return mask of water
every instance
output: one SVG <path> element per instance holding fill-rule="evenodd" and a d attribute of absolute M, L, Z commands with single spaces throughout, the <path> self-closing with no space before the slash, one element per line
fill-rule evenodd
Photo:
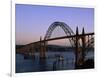
<path fill-rule="evenodd" d="M 62 52 L 47 52 L 46 55 L 47 58 L 44 60 L 40 60 L 39 55 L 39 54 L 37 51 L 35 54 L 35 60 L 34 58 L 30 58 L 26 59 L 25 60 L 24 55 L 20 54 L 16 54 L 16 73 L 28 72 L 32 72 L 47 71 L 62 70 L 74 69 L 75 57 L 74 53 L 72 51 L 70 52 L 60 51 Z M 94 54 L 93 51 L 91 51 L 87 53 L 86 58 L 87 59 L 89 59 L 94 58 Z M 58 55 L 62 56 L 63 54 L 63 60 L 58 61 L 58 58 L 54 56 L 57 56 Z"/>

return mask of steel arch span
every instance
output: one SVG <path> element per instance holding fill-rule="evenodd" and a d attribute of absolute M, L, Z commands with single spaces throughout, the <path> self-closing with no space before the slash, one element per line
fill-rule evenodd
<path fill-rule="evenodd" d="M 49 27 L 44 38 L 46 40 L 50 38 L 52 34 L 52 33 L 56 27 L 60 26 L 63 30 L 67 36 L 70 36 L 75 34 L 71 28 L 65 23 L 63 22 L 57 22 L 59 21 L 52 23 Z M 74 42 L 73 38 L 70 38 L 69 40 L 72 46 L 74 46 Z"/>

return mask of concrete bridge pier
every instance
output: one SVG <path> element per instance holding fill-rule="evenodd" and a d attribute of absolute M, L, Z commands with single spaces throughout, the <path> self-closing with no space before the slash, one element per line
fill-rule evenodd
<path fill-rule="evenodd" d="M 46 57 L 45 52 L 46 54 L 46 42 L 44 38 L 43 42 L 41 36 L 40 38 L 40 59 L 45 59 Z"/>
<path fill-rule="evenodd" d="M 76 45 L 75 50 L 75 69 L 77 69 L 78 65 L 78 41 L 79 37 L 78 39 L 79 32 L 78 31 L 78 27 L 76 28 L 76 32 L 75 43 L 75 47 Z"/>
<path fill-rule="evenodd" d="M 84 63 L 85 55 L 85 49 L 86 43 L 85 45 L 86 41 L 86 40 L 84 28 L 83 27 L 82 33 L 83 37 L 82 35 L 82 65 Z"/>
<path fill-rule="evenodd" d="M 83 62 L 84 64 L 85 54 L 85 42 L 86 44 L 85 34 L 84 27 L 82 30 L 82 35 L 83 36 L 79 37 L 78 27 L 77 26 L 76 33 L 76 38 L 75 47 L 76 45 L 75 50 L 75 67 L 76 69 L 81 68 L 82 68 Z M 79 39 L 81 39 L 82 47 L 79 47 Z"/>

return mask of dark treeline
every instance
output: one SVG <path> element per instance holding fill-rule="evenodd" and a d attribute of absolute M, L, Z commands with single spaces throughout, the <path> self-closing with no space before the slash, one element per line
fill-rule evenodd
<path fill-rule="evenodd" d="M 24 45 L 16 45 L 16 49 L 19 48 L 24 47 Z"/>
<path fill-rule="evenodd" d="M 58 51 L 56 52 L 61 51 L 72 51 L 76 48 L 75 47 L 67 46 L 53 45 L 47 45 L 46 48 L 47 51 Z M 24 47 L 24 45 L 16 45 L 16 49 L 19 48 Z M 37 52 L 40 51 L 40 47 L 39 45 L 36 49 L 35 47 L 35 51 Z M 86 48 L 88 49 L 92 49 L 93 50 L 95 48 Z"/>
<path fill-rule="evenodd" d="M 48 45 L 47 48 L 48 51 L 73 51 L 71 50 L 75 48 L 72 47 L 69 47 L 56 45 Z"/>

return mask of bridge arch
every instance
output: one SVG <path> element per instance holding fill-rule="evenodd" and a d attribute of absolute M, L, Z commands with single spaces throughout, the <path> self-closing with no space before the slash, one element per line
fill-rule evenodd
<path fill-rule="evenodd" d="M 56 27 L 59 27 L 57 26 L 61 27 L 67 36 L 74 35 L 74 32 L 73 31 L 66 23 L 57 21 L 57 22 L 52 23 L 49 27 L 44 38 L 46 40 L 50 38 L 52 34 L 52 33 Z M 74 42 L 73 38 L 70 38 L 69 40 L 72 46 L 74 46 Z"/>

